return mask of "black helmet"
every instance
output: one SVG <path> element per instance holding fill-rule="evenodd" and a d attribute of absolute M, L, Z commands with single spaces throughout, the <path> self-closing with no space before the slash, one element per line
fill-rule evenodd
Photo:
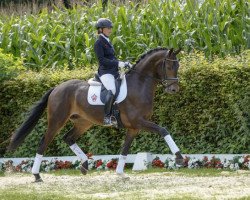
<path fill-rule="evenodd" d="M 112 28 L 113 26 L 112 22 L 108 19 L 106 18 L 102 18 L 98 19 L 98 20 L 95 26 L 97 29 L 102 28 Z"/>

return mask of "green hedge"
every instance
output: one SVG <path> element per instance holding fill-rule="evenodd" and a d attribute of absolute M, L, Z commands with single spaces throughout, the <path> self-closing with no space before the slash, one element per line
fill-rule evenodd
<path fill-rule="evenodd" d="M 25 69 L 23 66 L 23 63 L 21 59 L 17 58 L 16 58 L 11 54 L 5 54 L 1 48 L 0 51 L 0 83 L 5 80 L 8 80 L 12 78 L 13 77 L 17 76 L 21 71 Z"/>
<path fill-rule="evenodd" d="M 180 147 L 183 153 L 250 153 L 250 65 L 250 51 L 246 51 L 238 57 L 217 58 L 211 62 L 207 61 L 202 54 L 199 53 L 182 56 L 180 72 L 180 85 L 181 89 L 179 93 L 175 95 L 164 94 L 162 86 L 159 86 L 156 92 L 154 113 L 152 120 L 161 125 L 168 128 L 175 140 Z M 56 71 L 43 71 L 39 73 L 29 72 L 21 74 L 14 79 L 3 82 L 0 86 L 0 97 L 1 101 L 0 108 L 0 157 L 5 156 L 29 156 L 34 155 L 46 127 L 46 117 L 42 118 L 34 130 L 27 138 L 18 150 L 14 154 L 6 153 L 5 149 L 8 143 L 8 138 L 20 125 L 25 119 L 26 113 L 35 102 L 39 100 L 44 93 L 49 89 L 68 79 L 77 78 L 86 80 L 92 76 L 94 70 L 79 70 L 70 71 L 66 70 Z M 124 129 L 120 132 L 114 129 L 94 127 L 81 137 L 78 143 L 87 152 L 91 152 L 95 154 L 118 154 L 121 148 L 125 133 Z M 164 141 L 161 137 L 152 133 L 141 132 L 132 144 L 131 153 L 135 153 L 141 151 L 150 151 L 156 153 L 169 153 L 169 150 Z M 57 156 L 64 155 L 74 155 L 62 140 L 63 135 L 72 125 L 68 124 L 55 139 L 45 154 Z"/>

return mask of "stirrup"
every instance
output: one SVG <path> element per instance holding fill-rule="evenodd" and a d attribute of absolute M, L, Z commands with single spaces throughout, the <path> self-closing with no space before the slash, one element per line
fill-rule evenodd
<path fill-rule="evenodd" d="M 117 126 L 117 121 L 115 117 L 113 116 L 106 116 L 105 118 L 104 116 L 104 121 L 103 122 L 104 126 Z"/>
<path fill-rule="evenodd" d="M 118 125 L 117 120 L 115 116 L 111 115 L 110 120 L 113 126 L 117 127 Z"/>
<path fill-rule="evenodd" d="M 110 116 L 106 116 L 106 118 L 105 116 L 103 122 L 104 126 L 112 126 L 111 116 L 110 118 Z"/>

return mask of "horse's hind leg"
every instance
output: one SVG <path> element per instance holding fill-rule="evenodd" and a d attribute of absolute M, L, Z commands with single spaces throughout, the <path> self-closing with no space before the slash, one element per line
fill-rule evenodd
<path fill-rule="evenodd" d="M 88 158 L 86 155 L 76 143 L 76 141 L 80 136 L 82 134 L 90 128 L 93 124 L 85 120 L 76 120 L 74 126 L 68 133 L 65 134 L 63 138 L 65 142 L 69 145 L 71 149 L 77 156 L 80 160 L 82 164 L 82 166 L 80 167 L 82 174 L 86 175 L 87 174 L 88 166 Z"/>
<path fill-rule="evenodd" d="M 49 115 L 48 116 L 48 128 L 45 134 L 41 140 L 40 145 L 37 152 L 34 163 L 32 169 L 32 173 L 35 177 L 35 182 L 41 182 L 42 180 L 39 173 L 43 155 L 48 146 L 52 141 L 56 134 L 64 125 L 68 119 L 68 117 L 67 112 L 61 113 L 53 112 L 53 114 Z M 59 115 L 60 117 L 60 118 L 58 117 Z"/>

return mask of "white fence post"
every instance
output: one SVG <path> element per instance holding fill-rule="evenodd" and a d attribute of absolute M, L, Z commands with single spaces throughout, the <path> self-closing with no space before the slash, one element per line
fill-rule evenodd
<path fill-rule="evenodd" d="M 143 152 L 141 153 L 137 153 L 134 163 L 132 170 L 135 171 L 144 170 L 148 169 L 148 164 L 152 162 L 153 158 L 152 159 L 152 154 L 147 152 Z"/>

